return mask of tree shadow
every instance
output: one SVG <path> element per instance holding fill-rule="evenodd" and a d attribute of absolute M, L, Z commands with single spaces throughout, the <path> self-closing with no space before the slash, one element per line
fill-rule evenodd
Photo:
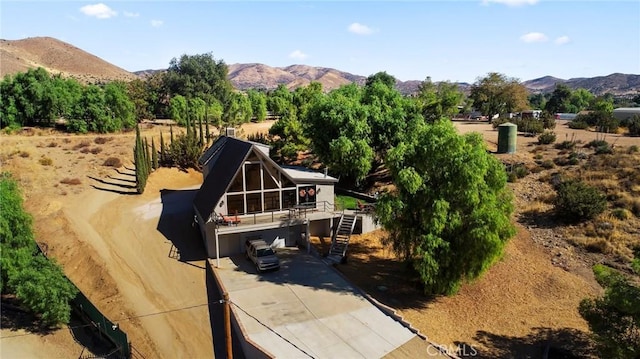
<path fill-rule="evenodd" d="M 226 343 L 224 317 L 224 306 L 220 302 L 222 296 L 214 279 L 212 270 L 207 267 L 206 273 L 207 303 L 208 301 L 209 316 L 213 340 L 214 358 L 227 358 Z M 244 356 L 239 339 L 233 330 L 232 326 L 232 353 L 234 358 L 244 359 Z"/>
<path fill-rule="evenodd" d="M 544 212 L 540 212 L 535 210 L 527 211 L 520 213 L 517 220 L 520 223 L 532 227 L 540 228 L 545 229 L 549 229 L 558 228 L 559 224 L 556 213 L 553 209 Z"/>
<path fill-rule="evenodd" d="M 465 346 L 474 350 L 466 350 L 468 356 L 476 352 L 475 357 L 488 358 L 533 358 L 564 359 L 593 358 L 597 357 L 594 344 L 590 339 L 589 334 L 577 329 L 571 328 L 556 329 L 540 327 L 531 328 L 531 333 L 521 337 L 495 334 L 484 331 L 477 331 L 474 339 L 488 349 L 482 349 L 467 343 L 456 342 L 459 348 Z"/>
<path fill-rule="evenodd" d="M 161 195 L 162 211 L 157 226 L 157 230 L 165 236 L 171 242 L 173 246 L 170 250 L 168 256 L 183 262 L 203 260 L 207 258 L 206 251 L 198 227 L 194 222 L 193 200 L 198 190 L 197 189 L 185 190 L 176 190 L 164 189 L 160 191 Z"/>
<path fill-rule="evenodd" d="M 52 328 L 44 325 L 38 316 L 31 312 L 22 308 L 19 301 L 15 297 L 9 296 L 2 296 L 2 304 L 0 307 L 0 326 L 5 329 L 9 329 L 12 331 L 16 331 L 21 329 L 34 334 L 47 335 L 52 333 L 57 328 Z"/>
<path fill-rule="evenodd" d="M 119 194 L 124 195 L 137 195 L 140 194 L 136 191 L 129 191 L 119 190 L 101 187 L 95 185 L 91 185 L 92 188 L 103 191 Z"/>
<path fill-rule="evenodd" d="M 108 178 L 119 181 L 131 183 L 136 183 L 138 182 L 134 179 L 130 179 L 118 178 L 111 175 L 109 175 Z"/>
<path fill-rule="evenodd" d="M 84 348 L 83 352 L 97 357 L 110 358 L 116 358 L 118 353 L 114 345 L 98 332 L 97 328 L 89 321 L 85 320 L 73 310 L 69 322 L 66 326 L 75 342 Z M 0 327 L 14 331 L 23 330 L 28 333 L 22 334 L 17 334 L 14 336 L 33 335 L 46 336 L 52 334 L 56 331 L 65 329 L 65 327 L 59 328 L 48 327 L 43 325 L 39 317 L 34 314 L 19 307 L 17 299 L 9 297 L 3 297 L 1 309 L 1 314 Z M 2 338 L 11 338 L 11 334 Z"/>
<path fill-rule="evenodd" d="M 86 176 L 89 178 L 93 180 L 103 184 L 115 186 L 128 189 L 137 189 L 137 186 L 135 185 L 123 184 L 115 182 L 108 181 L 91 176 Z"/>
<path fill-rule="evenodd" d="M 129 173 L 118 170 L 120 169 L 115 169 L 115 171 L 119 174 L 134 177 L 136 176 L 135 171 L 136 170 L 130 170 L 128 171 L 133 171 L 133 173 Z M 123 168 L 127 169 L 126 167 Z"/>

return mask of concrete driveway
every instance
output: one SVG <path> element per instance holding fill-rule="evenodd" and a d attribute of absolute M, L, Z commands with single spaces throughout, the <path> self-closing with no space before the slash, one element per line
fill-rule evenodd
<path fill-rule="evenodd" d="M 281 268 L 277 271 L 257 274 L 255 268 L 242 256 L 221 259 L 221 268 L 214 269 L 228 292 L 239 319 L 250 339 L 278 358 L 380 358 L 390 354 L 394 357 L 410 357 L 416 354 L 416 340 L 424 344 L 418 344 L 418 352 L 422 352 L 424 358 L 437 351 L 400 323 L 377 308 L 332 268 L 318 258 L 296 249 L 280 249 L 277 253 L 281 260 Z M 412 349 L 409 353 L 401 347 L 409 342 Z"/>

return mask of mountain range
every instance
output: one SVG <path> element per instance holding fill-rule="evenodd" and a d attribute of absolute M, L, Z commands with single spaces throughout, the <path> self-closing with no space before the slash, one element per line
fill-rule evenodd
<path fill-rule="evenodd" d="M 52 73 L 56 73 L 75 78 L 84 83 L 105 82 L 115 80 L 127 81 L 145 76 L 164 69 L 129 72 L 100 58 L 70 44 L 51 37 L 34 37 L 18 40 L 0 40 L 0 76 L 22 72 L 30 68 L 43 67 Z M 228 77 L 235 88 L 242 91 L 251 88 L 274 89 L 281 83 L 291 89 L 306 85 L 313 81 L 320 82 L 327 91 L 349 83 L 365 84 L 366 76 L 358 75 L 331 68 L 302 65 L 293 65 L 285 67 L 274 67 L 258 63 L 228 64 Z M 596 77 L 563 79 L 550 76 L 524 81 L 523 85 L 532 93 L 544 93 L 553 91 L 556 83 L 563 83 L 572 88 L 584 88 L 597 95 L 608 93 L 616 95 L 634 95 L 640 92 L 640 75 L 615 73 L 609 75 Z M 398 90 L 405 94 L 415 93 L 422 80 L 412 80 L 396 82 Z M 462 92 L 468 93 L 471 87 L 470 83 L 457 83 Z"/>

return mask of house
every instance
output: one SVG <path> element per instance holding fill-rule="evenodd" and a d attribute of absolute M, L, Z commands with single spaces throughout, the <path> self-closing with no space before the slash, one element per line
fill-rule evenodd
<path fill-rule="evenodd" d="M 261 238 L 273 246 L 295 246 L 311 235 L 330 236 L 334 223 L 339 223 L 345 211 L 337 212 L 334 207 L 334 186 L 338 179 L 322 173 L 299 167 L 281 167 L 269 157 L 269 147 L 262 144 L 248 141 L 229 136 L 221 136 L 199 159 L 203 174 L 203 183 L 193 201 L 194 220 L 198 225 L 209 258 L 217 258 L 242 253 L 244 249 L 244 240 L 250 238 Z M 357 231 L 361 232 L 374 229 L 373 220 L 367 214 L 356 215 L 358 222 Z"/>

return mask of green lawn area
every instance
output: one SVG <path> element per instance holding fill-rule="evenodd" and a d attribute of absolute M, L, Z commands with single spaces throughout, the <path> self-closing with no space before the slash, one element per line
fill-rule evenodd
<path fill-rule="evenodd" d="M 342 195 L 336 195 L 335 198 L 335 204 L 337 209 L 340 210 L 345 209 L 354 210 L 358 209 L 357 204 L 357 199 L 353 197 Z"/>

